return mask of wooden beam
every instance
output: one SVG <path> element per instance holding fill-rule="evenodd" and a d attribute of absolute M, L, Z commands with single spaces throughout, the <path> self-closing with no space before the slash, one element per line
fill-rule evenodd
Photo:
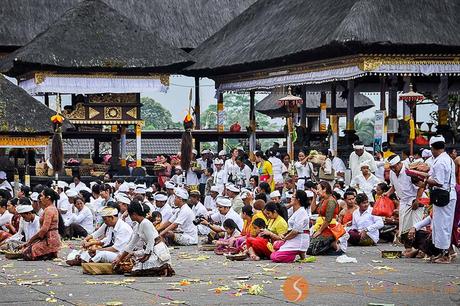
<path fill-rule="evenodd" d="M 300 107 L 300 125 L 304 128 L 306 128 L 307 124 L 307 113 L 306 104 L 307 86 L 305 85 L 304 84 L 301 88 L 301 97 L 303 101 L 303 102 Z"/>
<path fill-rule="evenodd" d="M 347 107 L 346 126 L 346 130 L 350 131 L 354 130 L 354 119 L 355 115 L 354 108 L 354 95 L 355 91 L 354 90 L 355 84 L 354 80 L 348 80 L 347 83 L 348 92 L 347 101 Z"/>
<path fill-rule="evenodd" d="M 386 78 L 382 76 L 381 78 L 380 76 L 380 110 L 382 110 L 382 111 L 386 109 Z"/>
<path fill-rule="evenodd" d="M 256 128 L 255 107 L 255 91 L 251 89 L 250 94 L 250 105 L 249 120 L 249 124 L 251 131 L 249 137 L 249 152 L 252 152 L 256 150 Z"/>
<path fill-rule="evenodd" d="M 194 105 L 195 113 L 195 129 L 199 130 L 200 128 L 201 130 L 201 123 L 200 116 L 201 112 L 200 109 L 200 85 L 199 87 L 200 82 L 199 77 L 195 77 L 194 79 L 195 81 L 195 107 Z"/>
<path fill-rule="evenodd" d="M 220 92 L 218 96 L 217 109 L 217 131 L 220 132 L 224 132 L 224 103 L 223 92 Z"/>

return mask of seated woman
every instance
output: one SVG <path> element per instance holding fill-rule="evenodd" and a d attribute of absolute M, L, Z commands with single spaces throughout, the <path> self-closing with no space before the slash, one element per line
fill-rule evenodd
<path fill-rule="evenodd" d="M 267 226 L 268 231 L 276 235 L 284 235 L 288 229 L 288 225 L 286 221 L 287 217 L 287 210 L 278 203 L 268 202 L 265 206 L 263 212 L 266 217 L 268 221 Z"/>
<path fill-rule="evenodd" d="M 323 181 L 318 184 L 316 192 L 321 201 L 317 208 L 314 202 L 312 205 L 312 211 L 318 211 L 318 218 L 314 227 L 315 231 L 310 242 L 307 254 L 312 255 L 339 255 L 343 253 L 338 243 L 338 239 L 346 233 L 343 227 L 336 219 L 339 212 L 339 206 L 338 204 L 332 195 L 332 190 L 330 184 Z"/>
<path fill-rule="evenodd" d="M 11 236 L 10 232 L 9 234 L 8 226 L 11 222 L 11 220 L 13 216 L 8 210 L 8 199 L 4 198 L 3 198 L 1 199 L 0 200 L 0 242 L 5 240 Z"/>
<path fill-rule="evenodd" d="M 6 229 L 4 232 L 0 233 L 0 242 L 10 237 L 16 233 L 18 231 L 19 227 L 20 219 L 21 217 L 19 213 L 17 213 L 16 208 L 20 201 L 22 202 L 26 200 L 31 204 L 29 199 L 25 198 L 24 198 L 20 200 L 17 198 L 13 198 L 8 201 L 7 205 L 7 209 L 9 213 L 12 217 L 9 223 L 4 224 L 4 228 Z"/>
<path fill-rule="evenodd" d="M 86 237 L 90 233 L 94 232 L 94 226 L 93 215 L 90 209 L 86 206 L 83 198 L 77 197 L 74 201 L 74 208 L 75 206 L 74 212 L 69 219 L 69 226 L 66 226 L 66 237 L 70 239 L 74 237 Z"/>
<path fill-rule="evenodd" d="M 24 243 L 28 242 L 32 236 L 36 234 L 39 230 L 40 226 L 39 217 L 35 215 L 32 205 L 24 204 L 16 206 L 16 210 L 21 216 L 19 227 L 18 231 L 12 236 L 8 238 L 0 244 L 0 249 L 13 251 L 21 249 Z M 26 201 L 22 201 L 27 203 L 27 199 L 23 199 Z"/>
<path fill-rule="evenodd" d="M 347 240 L 351 245 L 360 246 L 369 246 L 374 245 L 378 242 L 379 238 L 379 230 L 384 226 L 383 222 L 382 217 L 372 215 L 372 207 L 369 206 L 369 201 L 367 195 L 364 193 L 359 193 L 356 198 L 356 202 L 359 208 L 353 212 L 353 219 L 352 224 L 348 232 L 351 237 Z"/>
<path fill-rule="evenodd" d="M 246 242 L 246 253 L 250 256 L 251 260 L 257 261 L 261 259 L 269 259 L 273 249 L 271 242 L 265 237 L 260 235 L 266 228 L 266 224 L 264 220 L 260 218 L 253 220 L 253 226 L 255 234 L 255 237 L 247 237 Z"/>
<path fill-rule="evenodd" d="M 345 227 L 350 227 L 352 223 L 352 217 L 353 213 L 358 207 L 356 204 L 355 199 L 355 195 L 353 192 L 347 191 L 344 195 L 344 200 L 346 204 L 346 207 L 340 211 L 340 212 L 337 219 L 339 223 L 340 223 Z"/>
<path fill-rule="evenodd" d="M 273 246 L 275 250 L 270 257 L 273 262 L 286 263 L 294 262 L 298 254 L 301 259 L 305 259 L 305 253 L 309 246 L 310 236 L 309 229 L 310 215 L 308 211 L 310 203 L 304 190 L 297 190 L 291 200 L 294 212 L 288 221 L 289 230 L 285 236 L 281 235 L 281 239 L 275 242 Z M 325 182 L 330 187 L 329 183 Z"/>
<path fill-rule="evenodd" d="M 146 217 L 148 210 L 148 206 L 135 200 L 128 206 L 128 212 L 132 220 L 137 223 L 130 240 L 125 250 L 117 256 L 117 257 L 112 263 L 115 268 L 128 257 L 134 258 L 134 265 L 131 274 L 133 276 L 173 276 L 175 273 L 171 266 L 171 257 L 168 249 L 160 237 L 157 231 L 151 222 Z"/>
<path fill-rule="evenodd" d="M 221 239 L 213 241 L 216 246 L 215 252 L 218 256 L 228 252 L 236 252 L 236 249 L 234 247 L 238 237 L 242 234 L 241 233 L 237 225 L 234 220 L 230 219 L 226 219 L 223 223 L 223 227 L 225 231 L 225 236 Z"/>
<path fill-rule="evenodd" d="M 61 246 L 61 239 L 58 231 L 59 215 L 56 204 L 59 199 L 59 195 L 52 189 L 47 187 L 43 189 L 39 197 L 40 204 L 43 209 L 43 213 L 40 219 L 41 226 L 38 232 L 30 238 L 30 239 L 23 247 L 22 251 L 24 260 L 43 260 L 57 258 L 57 256 Z"/>

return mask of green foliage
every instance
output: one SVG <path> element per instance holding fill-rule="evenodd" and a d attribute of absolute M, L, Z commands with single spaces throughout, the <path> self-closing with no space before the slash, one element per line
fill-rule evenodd
<path fill-rule="evenodd" d="M 172 117 L 170 111 L 162 107 L 162 105 L 151 98 L 147 97 L 142 97 L 141 102 L 143 105 L 141 109 L 141 117 L 145 122 L 144 130 L 174 129 L 181 129 L 181 122 L 173 122 Z"/>
<path fill-rule="evenodd" d="M 354 124 L 355 126 L 356 133 L 360 140 L 366 145 L 373 144 L 374 140 L 374 119 L 372 118 L 355 118 Z"/>

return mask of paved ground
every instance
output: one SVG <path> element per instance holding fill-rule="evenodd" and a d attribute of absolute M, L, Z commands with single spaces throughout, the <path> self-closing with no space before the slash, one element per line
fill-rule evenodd
<path fill-rule="evenodd" d="M 173 305 L 177 304 L 200 305 L 211 305 L 230 304 L 239 305 L 260 304 L 271 305 L 292 304 L 285 299 L 282 288 L 286 278 L 293 275 L 299 275 L 305 278 L 309 284 L 307 299 L 299 304 L 324 305 L 382 305 L 386 304 L 403 305 L 460 305 L 460 261 L 450 265 L 441 265 L 431 264 L 418 259 L 382 259 L 378 248 L 349 248 L 348 256 L 355 257 L 359 263 L 340 264 L 335 262 L 336 257 L 318 257 L 315 263 L 275 264 L 268 261 L 254 262 L 233 262 L 209 252 L 199 252 L 196 247 L 183 247 L 172 250 L 175 276 L 170 278 L 129 278 L 117 275 L 101 276 L 83 275 L 80 267 L 67 267 L 63 260 L 36 262 L 12 261 L 0 256 L 0 304 L 55 305 L 101 305 L 123 303 L 123 305 Z M 263 286 L 263 292 L 258 295 L 249 295 L 246 290 L 239 290 L 241 283 Z M 76 243 L 69 242 L 60 255 L 64 256 Z M 390 245 L 380 245 L 379 249 L 392 249 Z"/>

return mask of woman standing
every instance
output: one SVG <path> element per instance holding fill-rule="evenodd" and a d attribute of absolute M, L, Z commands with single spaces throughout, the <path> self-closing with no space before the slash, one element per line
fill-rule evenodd
<path fill-rule="evenodd" d="M 134 276 L 173 276 L 175 273 L 171 266 L 171 257 L 168 249 L 159 236 L 158 232 L 150 221 L 146 217 L 148 206 L 134 199 L 128 207 L 128 213 L 132 221 L 137 222 L 130 240 L 125 251 L 118 256 L 112 264 L 116 268 L 127 256 L 134 257 L 135 263 L 131 275 Z"/>
<path fill-rule="evenodd" d="M 256 162 L 256 166 L 255 168 L 258 173 L 259 177 L 259 183 L 262 182 L 267 182 L 270 186 L 271 191 L 274 191 L 275 187 L 275 183 L 273 173 L 272 165 L 268 160 L 266 156 L 262 153 L 262 152 L 259 151 L 255 152 Z"/>
<path fill-rule="evenodd" d="M 305 192 L 301 190 L 297 190 L 291 199 L 292 206 L 294 212 L 288 221 L 288 225 L 289 229 L 288 233 L 274 244 L 274 249 L 278 250 L 272 253 L 270 258 L 275 262 L 285 263 L 289 263 L 294 261 L 298 254 L 302 260 L 305 258 L 305 253 L 309 246 L 310 237 L 309 228 L 309 223 L 310 215 L 308 211 L 310 203 Z"/>
<path fill-rule="evenodd" d="M 270 149 L 267 153 L 269 157 L 268 160 L 272 165 L 272 168 L 275 185 L 275 188 L 281 192 L 283 187 L 284 187 L 283 170 L 283 162 L 277 157 L 276 156 L 276 152 Z M 271 189 L 273 191 L 276 189 Z"/>
<path fill-rule="evenodd" d="M 24 245 L 23 252 L 23 256 L 24 260 L 43 260 L 56 258 L 61 246 L 60 236 L 58 231 L 59 215 L 57 208 L 54 204 L 59 200 L 59 196 L 52 188 L 45 188 L 41 193 L 39 199 L 41 206 L 43 209 L 43 214 L 40 218 L 40 222 L 41 226 L 39 231 Z"/>
<path fill-rule="evenodd" d="M 309 180 L 311 179 L 311 174 L 313 167 L 312 163 L 308 161 L 310 160 L 309 159 L 306 155 L 305 151 L 301 150 L 298 154 L 298 160 L 294 165 L 296 169 L 297 173 L 298 180 L 297 183 L 297 190 L 305 190 L 305 183 Z"/>
<path fill-rule="evenodd" d="M 316 205 L 312 205 L 312 212 L 316 210 L 319 216 L 315 226 L 315 230 L 307 253 L 310 255 L 319 255 L 339 252 L 340 249 L 337 243 L 338 236 L 342 236 L 336 231 L 340 229 L 342 235 L 346 232 L 341 225 L 336 220 L 339 213 L 339 206 L 332 194 L 332 190 L 330 184 L 322 180 L 317 187 L 317 194 L 320 198 L 321 202 L 316 209 Z"/>

